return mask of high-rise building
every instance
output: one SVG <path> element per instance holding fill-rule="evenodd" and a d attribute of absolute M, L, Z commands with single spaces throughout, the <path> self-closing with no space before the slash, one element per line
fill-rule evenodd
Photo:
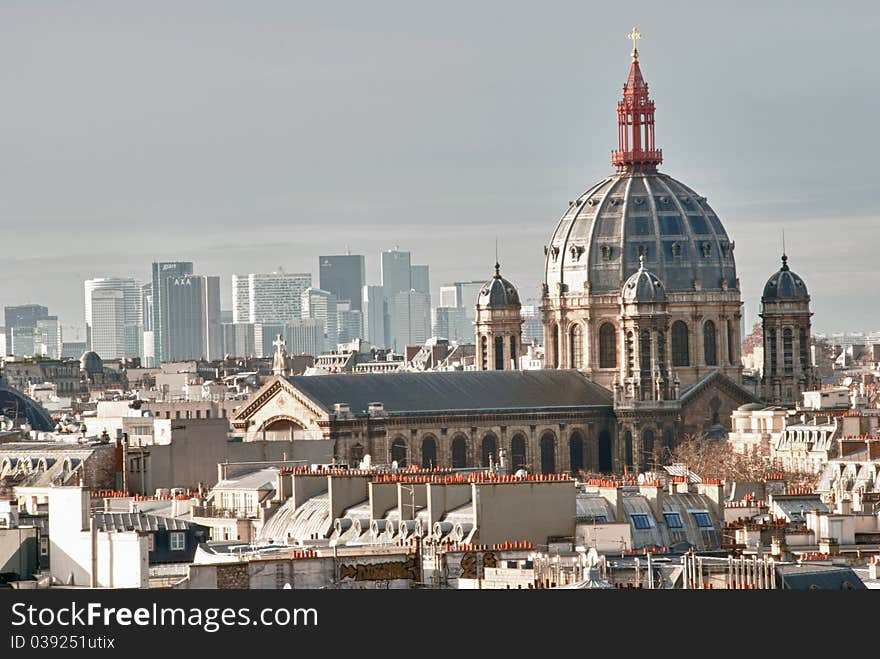
<path fill-rule="evenodd" d="M 391 300 L 399 292 L 412 290 L 412 277 L 411 252 L 388 250 L 381 253 L 381 281 L 385 294 L 385 300 Z"/>
<path fill-rule="evenodd" d="M 34 354 L 52 359 L 56 359 L 60 358 L 63 351 L 62 344 L 62 332 L 57 316 L 49 316 L 45 318 L 37 319 L 34 334 Z"/>
<path fill-rule="evenodd" d="M 250 292 L 249 275 L 245 274 L 232 274 L 232 311 L 233 317 L 232 322 L 236 324 L 246 323 L 250 323 Z"/>
<path fill-rule="evenodd" d="M 468 320 L 463 307 L 438 307 L 432 310 L 432 335 L 463 343 L 471 343 L 474 338 L 474 330 L 472 322 Z"/>
<path fill-rule="evenodd" d="M 411 265 L 411 288 L 416 291 L 430 295 L 429 265 Z"/>
<path fill-rule="evenodd" d="M 6 327 L 0 327 L 0 357 L 7 355 L 6 346 Z"/>
<path fill-rule="evenodd" d="M 6 334 L 6 352 L 21 356 L 34 356 L 34 331 L 37 325 L 37 320 L 48 318 L 48 308 L 42 305 L 28 304 L 29 305 L 9 306 L 4 307 Z"/>
<path fill-rule="evenodd" d="M 126 317 L 126 303 L 125 296 L 122 290 L 107 288 L 96 288 L 90 291 L 87 286 L 86 293 L 90 299 L 87 305 L 87 332 L 90 339 L 91 350 L 97 353 L 101 358 L 106 360 L 115 359 L 127 356 L 125 343 Z"/>
<path fill-rule="evenodd" d="M 319 285 L 321 289 L 333 293 L 339 301 L 348 300 L 351 304 L 351 310 L 361 311 L 361 294 L 365 281 L 365 259 L 363 255 L 331 255 L 319 257 Z"/>
<path fill-rule="evenodd" d="M 222 323 L 223 337 L 223 353 L 230 356 L 237 357 L 262 356 L 262 334 L 256 331 L 259 325 L 252 323 Z M 260 345 L 257 341 L 259 335 Z"/>
<path fill-rule="evenodd" d="M 454 284 L 441 286 L 439 292 L 440 292 L 439 307 L 461 307 L 458 294 L 458 287 Z"/>
<path fill-rule="evenodd" d="M 302 318 L 313 318 L 321 320 L 324 325 L 325 346 L 329 349 L 335 349 L 338 339 L 338 325 L 337 298 L 330 292 L 315 288 L 309 288 L 302 293 Z"/>
<path fill-rule="evenodd" d="M 384 296 L 383 286 L 364 285 L 362 295 L 362 308 L 365 339 L 374 346 L 380 348 L 387 347 L 386 332 L 388 321 L 387 305 Z"/>
<path fill-rule="evenodd" d="M 271 355 L 275 349 L 273 343 L 279 333 L 285 340 L 287 353 L 291 355 L 302 354 L 316 356 L 331 348 L 335 348 L 335 344 L 331 346 L 325 342 L 324 331 L 324 321 L 318 318 L 305 318 L 278 324 L 264 324 L 261 329 L 262 343 L 262 356 Z"/>
<path fill-rule="evenodd" d="M 392 347 L 399 352 L 403 351 L 406 345 L 424 344 L 430 336 L 431 328 L 430 299 L 427 294 L 411 290 L 398 292 L 394 297 L 392 304 L 393 313 L 392 318 L 392 332 L 393 340 Z"/>
<path fill-rule="evenodd" d="M 541 316 L 540 310 L 537 305 L 523 305 L 521 309 L 521 315 L 523 320 L 522 333 L 522 339 L 525 345 L 534 342 L 538 344 L 543 344 L 544 338 L 543 320 Z"/>
<path fill-rule="evenodd" d="M 164 326 L 162 330 L 163 344 L 162 349 L 163 361 L 199 359 L 217 359 L 222 357 L 223 349 L 222 329 L 220 323 L 220 309 L 219 276 L 184 275 L 183 276 L 162 278 L 162 304 L 161 315 Z"/>
<path fill-rule="evenodd" d="M 347 300 L 341 300 L 337 302 L 337 341 L 340 343 L 346 343 L 358 338 L 363 338 L 363 319 L 361 311 L 351 308 L 351 302 Z"/>
<path fill-rule="evenodd" d="M 153 363 L 158 366 L 162 361 L 174 359 L 164 353 L 164 347 L 170 344 L 166 337 L 168 322 L 166 311 L 173 306 L 168 304 L 165 295 L 172 288 L 165 285 L 165 280 L 170 278 L 177 279 L 193 274 L 193 262 L 153 262 L 152 267 L 152 305 L 153 311 L 151 324 L 153 339 Z"/>
<path fill-rule="evenodd" d="M 294 273 L 274 272 L 272 273 L 256 273 L 232 276 L 233 314 L 233 322 L 268 323 L 277 324 L 301 318 L 302 293 L 311 286 L 311 273 Z"/>
<path fill-rule="evenodd" d="M 141 339 L 140 335 L 143 322 L 142 295 L 141 284 L 132 277 L 107 277 L 90 279 L 84 282 L 84 299 L 86 334 L 87 343 L 91 341 L 91 336 L 95 331 L 92 308 L 93 292 L 101 290 L 110 290 L 122 293 L 122 330 L 118 335 L 117 344 L 109 347 L 106 342 L 107 329 L 99 327 L 97 331 L 105 333 L 101 344 L 111 352 L 104 354 L 93 348 L 102 358 L 108 359 L 139 356 Z"/>

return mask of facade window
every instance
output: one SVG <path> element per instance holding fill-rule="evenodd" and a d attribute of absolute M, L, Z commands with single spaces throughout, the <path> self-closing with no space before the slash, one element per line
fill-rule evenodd
<path fill-rule="evenodd" d="M 196 410 L 195 413 L 195 418 L 197 419 L 201 418 L 201 412 L 200 410 Z"/>
<path fill-rule="evenodd" d="M 805 328 L 801 327 L 799 330 L 799 358 L 802 372 L 806 372 L 808 365 L 808 343 Z"/>
<path fill-rule="evenodd" d="M 185 549 L 185 532 L 173 532 L 169 534 L 169 547 L 171 551 L 181 551 Z"/>
<path fill-rule="evenodd" d="M 460 435 L 454 438 L 452 445 L 452 464 L 453 468 L 463 468 L 467 467 L 467 448 L 466 439 Z"/>
<path fill-rule="evenodd" d="M 497 445 L 495 435 L 488 434 L 483 437 L 481 445 L 481 467 L 489 467 L 491 459 L 493 462 L 497 460 Z"/>
<path fill-rule="evenodd" d="M 709 320 L 704 323 L 704 361 L 707 366 L 717 366 L 716 333 L 716 327 L 714 322 Z"/>
<path fill-rule="evenodd" d="M 521 434 L 517 434 L 512 438 L 511 445 L 511 456 L 512 466 L 514 470 L 524 467 L 526 462 L 526 442 L 525 437 Z"/>
<path fill-rule="evenodd" d="M 574 474 L 585 468 L 584 459 L 584 443 L 582 435 L 579 431 L 574 431 L 569 440 L 569 447 L 570 469 L 571 473 Z"/>
<path fill-rule="evenodd" d="M 634 337 L 632 332 L 628 332 L 626 336 L 626 343 L 627 377 L 632 377 L 634 366 Z"/>
<path fill-rule="evenodd" d="M 790 328 L 783 329 L 783 357 L 784 373 L 790 373 L 793 371 L 793 334 Z"/>
<path fill-rule="evenodd" d="M 581 368 L 583 365 L 583 338 L 581 326 L 578 324 L 573 324 L 570 330 L 569 335 L 570 368 Z"/>
<path fill-rule="evenodd" d="M 437 467 L 436 440 L 432 437 L 426 437 L 422 443 L 422 467 L 428 469 Z"/>
<path fill-rule="evenodd" d="M 505 366 L 504 361 L 504 353 L 503 336 L 496 336 L 494 339 L 494 348 L 495 364 L 494 366 L 495 370 L 504 370 Z"/>
<path fill-rule="evenodd" d="M 630 516 L 633 527 L 637 530 L 649 530 L 652 526 L 651 521 L 649 515 L 645 514 L 633 514 Z"/>
<path fill-rule="evenodd" d="M 728 319 L 726 323 L 727 335 L 727 345 L 728 361 L 729 365 L 734 365 L 736 357 L 735 344 L 736 346 L 734 331 L 734 324 Z"/>
<path fill-rule="evenodd" d="M 703 511 L 701 512 L 693 512 L 694 519 L 698 527 L 702 529 L 713 529 L 714 527 L 711 517 L 708 512 Z"/>
<path fill-rule="evenodd" d="M 768 334 L 769 351 L 770 367 L 771 375 L 777 375 L 777 350 L 776 331 L 775 329 L 771 329 Z"/>
<path fill-rule="evenodd" d="M 517 351 L 517 340 L 515 336 L 510 336 L 510 354 L 513 361 L 512 367 L 517 370 L 519 367 Z"/>
<path fill-rule="evenodd" d="M 672 365 L 676 367 L 689 366 L 689 334 L 687 325 L 683 321 L 679 320 L 673 323 L 671 328 L 672 356 Z"/>
<path fill-rule="evenodd" d="M 391 458 L 392 462 L 397 462 L 398 468 L 403 468 L 407 466 L 407 449 L 405 441 L 401 438 L 394 439 L 391 449 Z"/>
<path fill-rule="evenodd" d="M 604 515 L 595 515 L 593 519 L 595 523 L 606 523 L 608 518 Z"/>
<path fill-rule="evenodd" d="M 615 327 L 612 323 L 605 323 L 600 327 L 599 334 L 599 346 L 600 368 L 617 368 L 617 339 Z"/>
<path fill-rule="evenodd" d="M 665 371 L 666 361 L 666 355 L 665 334 L 662 332 L 658 332 L 657 337 L 657 356 L 658 366 L 661 371 Z"/>
<path fill-rule="evenodd" d="M 643 331 L 640 335 L 640 372 L 650 374 L 651 370 L 651 347 L 650 342 L 651 340 L 649 331 Z M 650 387 L 650 377 L 648 377 L 648 383 Z"/>
<path fill-rule="evenodd" d="M 559 332 L 557 324 L 551 325 L 549 341 L 552 358 L 552 368 L 559 368 Z"/>
<path fill-rule="evenodd" d="M 679 513 L 675 512 L 665 512 L 663 513 L 667 528 L 672 529 L 679 529 L 683 528 L 683 522 Z"/>

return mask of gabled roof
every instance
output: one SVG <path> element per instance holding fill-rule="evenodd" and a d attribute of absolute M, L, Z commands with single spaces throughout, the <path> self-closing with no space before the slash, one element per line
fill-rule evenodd
<path fill-rule="evenodd" d="M 352 414 L 366 413 L 369 403 L 382 402 L 386 413 L 403 413 L 482 410 L 530 410 L 543 408 L 576 407 L 612 407 L 612 392 L 594 383 L 575 370 L 548 370 L 527 371 L 459 371 L 451 372 L 332 375 L 317 377 L 296 376 L 287 378 L 291 385 L 326 411 L 332 412 L 336 403 L 349 403 Z"/>
<path fill-rule="evenodd" d="M 691 385 L 682 392 L 680 399 L 683 405 L 696 396 L 707 387 L 713 383 L 726 389 L 734 396 L 742 400 L 742 404 L 749 403 L 760 403 L 761 399 L 718 370 L 713 370 Z"/>

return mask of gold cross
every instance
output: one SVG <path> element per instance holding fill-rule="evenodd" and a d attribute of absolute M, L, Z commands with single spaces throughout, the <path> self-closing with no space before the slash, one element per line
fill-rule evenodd
<path fill-rule="evenodd" d="M 633 27 L 631 33 L 627 34 L 627 38 L 633 42 L 633 48 L 632 55 L 634 59 L 638 59 L 637 42 L 638 39 L 642 38 L 636 27 Z"/>

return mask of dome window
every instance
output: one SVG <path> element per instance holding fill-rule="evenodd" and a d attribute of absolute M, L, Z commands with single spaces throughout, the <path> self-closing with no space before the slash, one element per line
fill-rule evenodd
<path fill-rule="evenodd" d="M 602 245 L 600 248 L 601 255 L 604 260 L 610 260 L 612 257 L 612 247 L 608 245 Z"/>
<path fill-rule="evenodd" d="M 702 254 L 704 258 L 708 258 L 711 254 L 711 243 L 707 242 L 704 242 L 701 247 Z"/>
<path fill-rule="evenodd" d="M 680 243 L 674 242 L 671 247 L 672 257 L 681 257 L 682 253 L 682 247 Z"/>

